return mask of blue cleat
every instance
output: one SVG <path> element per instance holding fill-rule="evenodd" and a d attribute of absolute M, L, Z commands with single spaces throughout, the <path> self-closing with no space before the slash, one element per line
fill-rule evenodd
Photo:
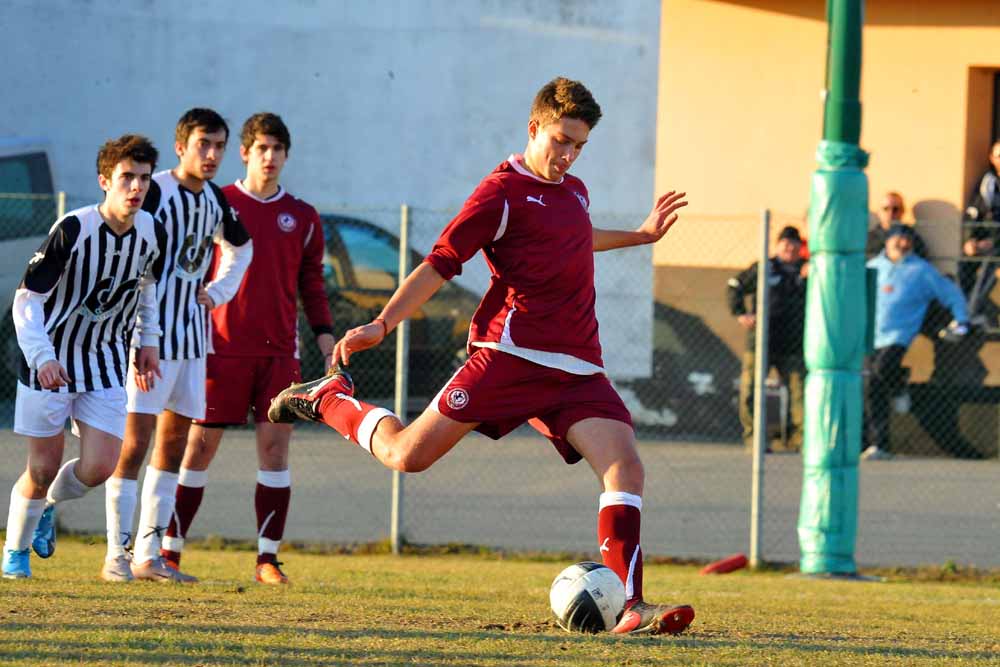
<path fill-rule="evenodd" d="M 54 505 L 49 505 L 43 512 L 33 534 L 32 547 L 36 554 L 43 559 L 51 557 L 54 553 L 56 545 L 55 520 L 55 509 Z"/>
<path fill-rule="evenodd" d="M 30 561 L 30 550 L 26 548 L 22 550 L 5 549 L 3 554 L 2 567 L 2 574 L 3 578 L 10 579 L 31 578 Z"/>

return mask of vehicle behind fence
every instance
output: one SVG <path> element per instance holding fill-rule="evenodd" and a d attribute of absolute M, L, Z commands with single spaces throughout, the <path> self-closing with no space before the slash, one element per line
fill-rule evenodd
<path fill-rule="evenodd" d="M 686 264 L 647 248 L 596 254 L 598 311 L 609 374 L 632 413 L 647 474 L 642 544 L 647 555 L 710 559 L 749 548 L 752 458 L 744 446 L 738 412 L 740 376 L 745 372 L 746 332 L 731 313 L 730 280 L 756 260 L 756 214 L 724 220 L 686 216 L 670 235 L 704 234 L 713 251 Z M 1000 348 L 996 314 L 1000 293 L 993 289 L 970 336 L 956 343 L 937 336 L 949 319 L 934 308 L 903 362 L 909 369 L 905 393 L 895 396 L 889 421 L 894 459 L 862 462 L 857 561 L 862 565 L 913 565 L 948 562 L 1000 568 L 1000 491 L 997 443 L 1000 436 Z M 566 466 L 545 439 L 525 427 L 499 442 L 471 435 L 429 471 L 405 476 L 398 528 L 404 541 L 425 544 L 465 543 L 511 550 L 597 553 L 595 521 L 599 488 L 587 465 Z M 383 540 L 390 534 L 391 474 L 364 452 L 323 427 L 298 427 L 291 453 L 293 493 L 286 540 L 337 544 Z M 326 283 L 337 335 L 376 316 L 398 283 L 399 208 L 324 210 Z M 0 435 L 0 516 L 6 517 L 7 491 L 24 468 L 25 444 L 10 428 L 19 353 L 10 316 L 12 291 L 54 217 L 57 200 L 0 195 L 0 238 L 5 245 L 3 275 L 18 277 L 2 285 L 4 298 L 0 400 L 5 429 Z M 408 370 L 409 419 L 417 414 L 464 361 L 468 324 L 488 276 L 479 258 L 413 317 Z M 798 560 L 797 524 L 803 465 L 792 441 L 795 393 L 773 376 L 766 392 L 772 453 L 764 458 L 761 542 L 763 560 L 789 562 Z M 256 466 L 252 431 L 247 427 L 228 436 L 211 470 L 202 511 L 190 535 L 251 539 L 254 535 L 252 492 Z M 394 334 L 380 348 L 353 356 L 350 369 L 361 397 L 392 406 L 395 378 Z M 415 266 L 453 213 L 409 207 L 411 265 Z M 104 533 L 103 494 L 92 494 L 82 501 L 66 504 L 60 520 L 67 530 Z M 323 366 L 307 326 L 299 323 L 304 377 L 320 374 Z M 642 214 L 594 214 L 595 226 L 625 228 L 639 224 Z M 776 215 L 775 233 L 787 222 L 806 230 L 800 217 Z M 935 248 L 940 258 L 954 257 L 958 248 Z M 76 440 L 69 437 L 66 458 L 73 455 Z M 70 196 L 66 208 L 87 203 Z"/>

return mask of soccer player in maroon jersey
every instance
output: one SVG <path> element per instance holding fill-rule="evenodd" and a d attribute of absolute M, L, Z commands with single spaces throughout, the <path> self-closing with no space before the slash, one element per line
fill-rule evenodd
<path fill-rule="evenodd" d="M 670 192 L 660 197 L 647 218 L 635 231 L 602 230 L 590 225 L 588 192 L 582 181 L 567 173 L 600 118 L 600 107 L 582 83 L 558 77 L 544 86 L 535 97 L 528 124 L 528 142 L 523 155 L 512 155 L 483 179 L 421 265 L 409 275 L 373 322 L 348 331 L 335 347 L 334 360 L 346 365 L 353 353 L 378 345 L 395 326 L 411 315 L 481 249 L 492 272 L 491 283 L 472 320 L 469 341 L 470 358 L 415 421 L 405 428 L 392 412 L 356 400 L 350 376 L 336 369 L 320 379 L 289 387 L 273 401 L 268 417 L 275 423 L 303 419 L 322 421 L 367 450 L 388 467 L 410 473 L 424 470 L 449 451 L 468 431 L 475 430 L 496 439 L 527 421 L 550 440 L 568 464 L 586 459 L 600 481 L 598 544 L 605 563 L 623 578 L 627 597 L 626 610 L 613 633 L 681 633 L 694 619 L 691 606 L 646 604 L 642 596 L 642 556 L 639 543 L 644 470 L 638 454 L 630 414 L 604 373 L 595 309 L 593 252 L 657 242 L 677 219 L 677 210 L 686 204 L 683 193 Z"/>
<path fill-rule="evenodd" d="M 212 347 L 207 359 L 206 418 L 194 421 L 181 467 L 174 514 L 163 540 L 162 556 L 177 569 L 186 534 L 201 501 L 207 477 L 207 469 L 219 447 L 226 426 L 246 424 L 248 412 L 254 413 L 259 467 L 255 496 L 258 536 L 256 581 L 267 584 L 288 583 L 276 557 L 283 534 L 291 496 L 288 456 L 292 425 L 271 423 L 265 418 L 270 401 L 285 387 L 300 380 L 297 340 L 297 297 L 301 297 L 305 312 L 329 368 L 335 341 L 323 277 L 324 234 L 316 209 L 288 193 L 279 183 L 291 143 L 289 131 L 280 117 L 272 113 L 258 113 L 247 119 L 242 128 L 240 155 L 246 166 L 246 177 L 223 189 L 226 198 L 235 209 L 254 242 L 255 253 L 235 298 L 212 311 Z M 213 269 L 220 259 L 216 253 Z"/>

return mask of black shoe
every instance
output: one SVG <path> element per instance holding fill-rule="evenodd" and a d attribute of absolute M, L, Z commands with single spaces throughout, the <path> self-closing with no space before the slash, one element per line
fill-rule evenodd
<path fill-rule="evenodd" d="M 325 375 L 318 379 L 298 384 L 293 384 L 278 394 L 271 402 L 268 412 L 269 421 L 275 423 L 291 423 L 297 420 L 322 421 L 318 409 L 322 397 L 331 392 L 353 396 L 354 389 L 353 380 L 347 372 L 335 366 Z"/>

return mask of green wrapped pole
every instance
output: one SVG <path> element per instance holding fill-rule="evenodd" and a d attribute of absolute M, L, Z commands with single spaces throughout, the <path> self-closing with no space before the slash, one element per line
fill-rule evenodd
<path fill-rule="evenodd" d="M 868 182 L 863 170 L 869 156 L 858 147 L 861 117 L 859 94 L 863 0 L 828 0 L 827 10 L 829 26 L 823 136 L 817 151 L 818 168 L 812 179 L 809 212 L 810 269 L 807 296 L 804 352 L 806 365 L 804 437 L 802 457 L 804 470 L 798 529 L 801 554 L 800 570 L 808 574 L 855 574 L 856 568 L 854 556 L 858 513 L 858 465 L 863 417 L 861 369 L 867 342 L 867 286 L 864 252 L 868 221 Z"/>

